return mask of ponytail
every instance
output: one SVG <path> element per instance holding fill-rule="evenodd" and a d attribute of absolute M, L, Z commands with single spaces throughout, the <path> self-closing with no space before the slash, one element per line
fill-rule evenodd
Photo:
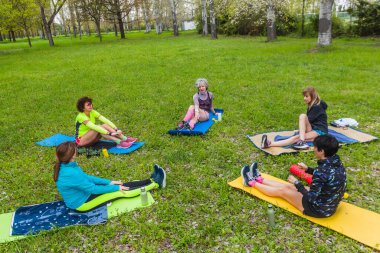
<path fill-rule="evenodd" d="M 64 142 L 57 146 L 56 151 L 56 160 L 54 166 L 54 173 L 53 178 L 55 182 L 58 180 L 58 179 L 60 168 L 61 163 L 65 163 L 65 164 L 71 161 L 76 152 L 76 144 L 73 142 Z"/>

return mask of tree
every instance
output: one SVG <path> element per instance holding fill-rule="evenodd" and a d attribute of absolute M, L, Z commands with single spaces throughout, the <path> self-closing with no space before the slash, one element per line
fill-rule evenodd
<path fill-rule="evenodd" d="M 74 12 L 75 7 L 73 2 L 74 1 L 70 0 L 68 2 L 69 11 L 70 15 L 71 26 L 72 26 L 74 38 L 76 38 L 77 34 L 77 28 L 76 24 L 75 20 L 76 22 L 75 10 Z"/>
<path fill-rule="evenodd" d="M 206 4 L 207 2 L 206 0 L 202 0 L 201 5 L 202 3 L 202 18 L 203 30 L 202 34 L 205 36 L 209 35 L 208 34 L 208 29 L 207 12 L 207 8 Z"/>
<path fill-rule="evenodd" d="M 38 14 L 38 10 L 37 7 L 33 1 L 34 0 L 11 0 L 12 6 L 13 4 L 12 9 L 14 10 L 15 14 L 15 19 L 16 25 L 17 23 L 19 27 L 22 27 L 26 34 L 28 41 L 29 47 L 33 47 L 32 46 L 30 38 L 30 33 L 29 31 L 32 26 L 33 22 L 37 19 Z"/>
<path fill-rule="evenodd" d="M 354 21 L 355 25 L 355 29 L 356 33 L 360 36 L 373 36 L 380 35 L 380 1 L 376 1 L 371 3 L 367 1 L 361 0 L 357 0 L 354 4 L 348 11 L 352 15 L 350 16 L 356 17 Z"/>
<path fill-rule="evenodd" d="M 267 39 L 269 42 L 272 41 L 276 40 L 276 20 L 275 7 L 271 0 L 268 2 L 267 11 Z"/>
<path fill-rule="evenodd" d="M 170 1 L 172 10 L 171 9 L 172 14 L 173 30 L 173 35 L 175 36 L 179 36 L 177 20 L 177 12 L 176 7 L 177 9 L 177 4 L 176 0 L 168 0 Z"/>
<path fill-rule="evenodd" d="M 153 9 L 154 7 L 154 15 L 156 26 L 155 26 L 157 35 L 158 34 L 161 34 L 162 32 L 163 27 L 161 14 L 160 10 L 161 8 L 161 1 L 159 0 L 154 0 Z"/>
<path fill-rule="evenodd" d="M 331 45 L 332 41 L 332 21 L 331 23 L 332 17 L 332 8 L 334 1 L 335 0 L 321 0 L 320 5 L 319 19 L 318 32 L 318 45 L 321 46 L 327 46 Z"/>
<path fill-rule="evenodd" d="M 149 33 L 151 30 L 150 20 L 149 16 L 150 16 L 149 12 L 150 8 L 150 2 L 149 4 L 148 0 L 142 0 L 142 9 L 144 18 L 145 26 L 145 33 Z"/>
<path fill-rule="evenodd" d="M 213 39 L 217 39 L 216 21 L 215 16 L 214 4 L 214 0 L 210 0 L 209 4 L 210 10 L 210 16 L 211 32 L 211 38 Z"/>
<path fill-rule="evenodd" d="M 302 0 L 302 15 L 301 19 L 302 17 L 301 24 L 301 37 L 304 37 L 305 33 L 304 29 L 305 17 L 304 13 L 305 11 L 305 0 Z"/>
<path fill-rule="evenodd" d="M 17 18 L 13 10 L 13 7 L 10 1 L 2 0 L 0 2 L 0 28 L 2 28 L 6 31 L 8 31 L 8 37 L 9 41 L 17 42 L 16 41 L 14 31 L 17 27 L 15 20 Z"/>
<path fill-rule="evenodd" d="M 82 10 L 84 12 L 89 15 L 92 20 L 94 21 L 96 28 L 96 29 L 100 42 L 102 42 L 101 28 L 100 25 L 102 13 L 104 9 L 103 1 L 101 0 L 80 0 L 79 2 L 79 6 Z"/>
<path fill-rule="evenodd" d="M 81 17 L 79 13 L 79 10 L 77 1 L 74 1 L 74 7 L 76 19 L 78 26 L 78 31 L 80 39 L 81 39 L 83 32 L 82 30 Z"/>
<path fill-rule="evenodd" d="M 51 31 L 51 25 L 53 24 L 54 20 L 55 17 L 60 10 L 63 6 L 66 1 L 67 0 L 36 0 L 36 2 L 40 9 L 41 16 L 42 22 L 45 32 L 45 34 L 49 41 L 49 46 L 54 46 L 54 43 Z M 50 16 L 51 17 L 47 16 L 45 9 L 47 7 L 52 7 Z"/>
<path fill-rule="evenodd" d="M 134 2 L 133 0 L 106 0 L 104 1 L 108 12 L 115 16 L 116 18 L 120 34 L 121 39 L 125 39 L 125 32 L 123 20 L 129 13 L 131 10 L 133 6 Z M 122 14 L 125 13 L 125 15 Z"/>

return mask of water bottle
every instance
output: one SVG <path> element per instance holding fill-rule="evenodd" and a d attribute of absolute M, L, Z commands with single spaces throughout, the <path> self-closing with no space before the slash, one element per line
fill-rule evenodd
<path fill-rule="evenodd" d="M 148 197 L 147 193 L 145 189 L 145 187 L 141 187 L 141 192 L 140 194 L 141 198 L 141 202 L 142 206 L 146 206 L 148 203 Z"/>
<path fill-rule="evenodd" d="M 106 148 L 104 148 L 103 147 L 102 152 L 105 157 L 109 157 L 109 154 Z"/>
<path fill-rule="evenodd" d="M 273 207 L 270 203 L 268 206 L 268 212 L 267 210 L 268 216 L 269 225 L 271 228 L 275 228 L 275 216 L 274 212 Z"/>

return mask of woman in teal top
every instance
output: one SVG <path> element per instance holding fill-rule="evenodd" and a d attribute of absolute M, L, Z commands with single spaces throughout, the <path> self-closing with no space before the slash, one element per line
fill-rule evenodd
<path fill-rule="evenodd" d="M 78 211 L 88 211 L 94 208 L 119 198 L 127 197 L 128 198 L 138 196 L 141 192 L 140 188 L 144 186 L 147 191 L 157 188 L 162 188 L 166 186 L 166 174 L 164 170 L 156 164 L 154 167 L 154 171 L 150 178 L 145 180 L 126 183 L 122 183 L 121 181 L 113 181 L 106 179 L 89 175 L 82 170 L 75 161 L 76 155 L 76 145 L 72 142 L 65 142 L 56 147 L 56 162 L 54 168 L 54 180 L 56 183 L 58 190 L 67 206 Z"/>
<path fill-rule="evenodd" d="M 93 109 L 92 99 L 88 97 L 81 97 L 77 102 L 77 108 L 79 112 L 76 118 L 76 128 L 75 141 L 78 146 L 89 146 L 99 141 L 102 137 L 108 140 L 114 141 L 117 145 L 118 148 L 128 148 L 138 139 L 128 136 L 124 136 L 121 130 L 118 129 L 115 124 L 103 116 L 98 112 Z M 96 119 L 100 120 L 104 124 L 100 125 L 96 125 Z"/>

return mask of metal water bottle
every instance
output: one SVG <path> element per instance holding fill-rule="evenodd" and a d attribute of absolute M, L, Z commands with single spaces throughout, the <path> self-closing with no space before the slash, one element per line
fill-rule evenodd
<path fill-rule="evenodd" d="M 267 210 L 268 218 L 269 225 L 271 228 L 275 228 L 275 214 L 273 208 L 273 207 L 270 203 L 268 206 L 268 212 Z"/>
<path fill-rule="evenodd" d="M 140 194 L 141 198 L 141 202 L 142 206 L 146 206 L 148 203 L 148 197 L 145 187 L 141 187 L 141 192 Z"/>

